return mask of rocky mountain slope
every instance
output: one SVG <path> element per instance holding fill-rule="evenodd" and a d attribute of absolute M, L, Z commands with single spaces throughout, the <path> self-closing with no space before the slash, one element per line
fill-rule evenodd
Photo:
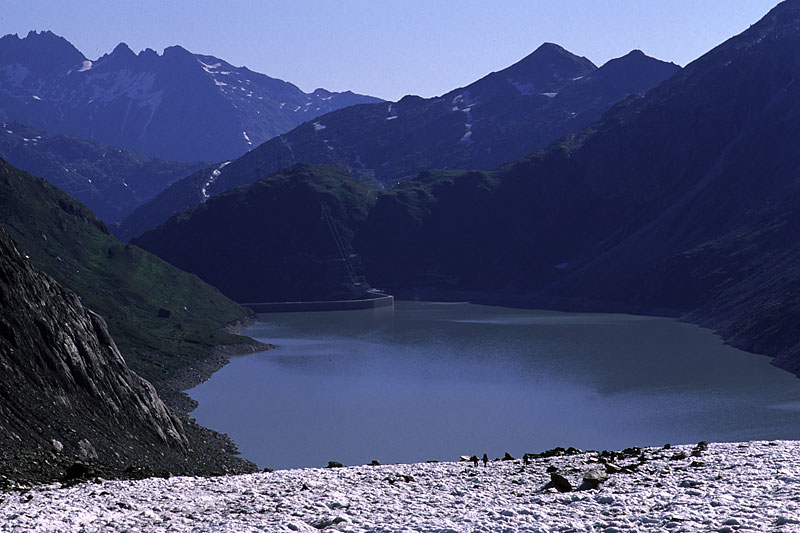
<path fill-rule="evenodd" d="M 174 182 L 206 166 L 202 163 L 184 163 L 159 160 L 131 150 L 108 147 L 96 142 L 66 135 L 49 136 L 46 132 L 18 123 L 3 123 L 0 129 L 0 156 L 13 165 L 45 179 L 85 205 L 102 220 L 107 223 L 118 223 L 136 207 L 153 197 Z"/>
<path fill-rule="evenodd" d="M 110 335 L 103 318 L 83 306 L 79 297 L 32 267 L 30 261 L 21 255 L 4 229 L 0 227 L 0 387 L 0 474 L 17 479 L 41 480 L 61 477 L 77 460 L 93 468 L 120 473 L 124 470 L 199 472 L 205 458 L 195 452 L 180 420 L 165 407 L 152 386 L 129 369 Z M 83 475 L 88 472 L 73 467 L 71 475 Z"/>
<path fill-rule="evenodd" d="M 69 314 L 56 304 L 30 298 L 32 308 L 17 313 L 12 305 L 1 307 L 0 348 L 12 350 L 0 366 L 11 377 L 1 380 L 0 394 L 7 398 L 0 407 L 0 423 L 9 425 L 9 445 L 0 446 L 0 471 L 16 479 L 53 479 L 63 475 L 65 466 L 77 458 L 91 462 L 91 470 L 118 477 L 160 472 L 176 472 L 202 474 L 251 471 L 253 465 L 234 456 L 236 448 L 227 438 L 200 426 L 186 415 L 191 406 L 180 391 L 204 379 L 225 362 L 225 355 L 269 348 L 248 338 L 223 332 L 221 327 L 248 317 L 249 313 L 197 278 L 176 269 L 144 250 L 118 242 L 89 210 L 43 180 L 32 177 L 0 160 L 0 228 L 14 239 L 26 266 L 46 271 L 47 289 L 79 305 L 88 318 L 78 321 L 97 334 L 99 341 L 88 341 L 75 332 Z M 178 423 L 180 447 L 168 438 L 155 442 L 146 421 L 163 407 L 151 386 L 132 374 L 131 370 L 151 381 L 171 410 L 167 419 Z M 143 403 L 153 398 L 153 413 L 135 412 L 137 404 L 126 391 L 108 389 L 98 397 L 94 380 L 119 388 L 130 380 L 130 386 Z M 15 282 L 32 287 L 34 276 L 15 277 L 0 293 L 21 302 Z M 59 440 L 66 451 L 55 456 L 49 439 Z M 61 365 L 57 359 L 70 354 L 76 358 Z M 74 378 L 80 385 L 76 393 L 70 381 Z M 28 434 L 21 431 L 22 420 L 28 424 Z M 91 447 L 74 445 L 88 439 Z M 47 367 L 38 374 L 33 364 Z M 95 372 L 102 362 L 105 374 Z M 35 357 L 22 350 L 38 350 Z M 126 404 L 119 411 L 113 402 Z M 149 423 L 160 425 L 157 415 Z M 27 326 L 16 328 L 17 319 Z M 91 355 L 98 345 L 102 353 Z M 108 405 L 102 395 L 114 401 Z"/>
<path fill-rule="evenodd" d="M 398 102 L 355 106 L 329 113 L 270 140 L 222 169 L 211 183 L 205 175 L 194 175 L 177 184 L 137 210 L 122 225 L 122 235 L 132 237 L 157 225 L 187 206 L 203 202 L 200 189 L 211 195 L 245 184 L 249 184 L 297 162 L 333 165 L 346 170 L 362 181 L 378 185 L 391 184 L 431 168 L 467 168 L 490 169 L 543 148 L 562 135 L 578 131 L 601 116 L 611 105 L 630 95 L 643 93 L 678 71 L 679 67 L 646 56 L 637 50 L 598 68 L 585 58 L 579 57 L 554 44 L 547 43 L 514 65 L 439 97 L 426 99 L 409 95 Z"/>
<path fill-rule="evenodd" d="M 359 103 L 378 102 L 376 98 L 346 92 L 334 93 L 319 88 L 309 95 L 290 83 L 232 65 L 216 57 L 192 53 L 178 46 L 169 47 L 160 55 L 149 49 L 136 54 L 123 43 L 99 59 L 89 60 L 66 40 L 48 31 L 31 32 L 21 40 L 16 34 L 0 38 L 0 122 L 18 121 L 53 134 L 64 133 L 140 151 L 158 158 L 183 161 L 218 161 L 237 157 L 270 138 L 324 113 Z"/>
<path fill-rule="evenodd" d="M 737 347 L 774 356 L 776 365 L 800 373 L 800 334 L 797 329 L 800 270 L 796 266 L 800 246 L 797 207 L 800 196 L 800 157 L 795 147 L 800 129 L 800 0 L 786 0 L 748 30 L 717 47 L 645 95 L 624 100 L 580 134 L 566 137 L 545 150 L 491 172 L 428 172 L 379 194 L 353 241 L 353 250 L 361 255 L 368 282 L 417 296 L 442 297 L 443 292 L 482 294 L 484 299 L 572 309 L 614 310 L 666 314 L 714 328 Z M 175 242 L 169 224 L 148 235 L 148 246 L 157 250 L 160 242 Z M 192 272 L 209 252 L 182 258 L 181 264 Z M 181 236 L 192 232 L 191 224 L 183 224 Z"/>

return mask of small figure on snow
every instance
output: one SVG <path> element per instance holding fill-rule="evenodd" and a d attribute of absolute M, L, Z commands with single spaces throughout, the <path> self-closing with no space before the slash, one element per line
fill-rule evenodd
<path fill-rule="evenodd" d="M 488 454 L 484 453 L 482 459 L 484 467 L 486 466 L 489 460 L 487 455 Z"/>

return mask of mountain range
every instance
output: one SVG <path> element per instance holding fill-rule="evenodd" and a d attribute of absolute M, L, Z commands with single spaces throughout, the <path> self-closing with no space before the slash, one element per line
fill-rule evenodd
<path fill-rule="evenodd" d="M 192 53 L 179 46 L 167 47 L 161 55 L 149 48 L 137 54 L 122 42 L 112 52 L 91 61 L 65 39 L 47 31 L 29 33 L 24 39 L 12 34 L 0 38 L 0 122 L 20 122 L 53 135 L 62 133 L 98 141 L 104 144 L 138 150 L 156 158 L 181 161 L 219 161 L 237 157 L 259 144 L 308 120 L 333 110 L 359 103 L 378 102 L 377 98 L 346 92 L 338 93 L 320 89 L 306 94 L 293 84 L 235 66 L 213 56 Z"/>
<path fill-rule="evenodd" d="M 136 210 L 121 224 L 120 237 L 129 239 L 155 226 L 182 210 L 205 201 L 207 197 L 240 185 L 249 184 L 298 162 L 332 165 L 346 170 L 359 179 L 379 187 L 387 186 L 431 168 L 455 169 L 462 168 L 490 169 L 543 148 L 565 134 L 576 132 L 597 119 L 614 103 L 629 96 L 645 92 L 680 70 L 678 66 L 651 58 L 638 51 L 610 61 L 599 68 L 585 58 L 577 56 L 554 44 L 546 43 L 514 65 L 436 98 L 405 97 L 398 102 L 358 105 L 328 113 L 274 138 L 222 168 L 213 177 L 208 173 L 198 173 L 178 182 Z"/>
<path fill-rule="evenodd" d="M 531 306 L 651 313 L 679 317 L 717 330 L 726 340 L 749 351 L 771 355 L 777 365 L 800 374 L 800 335 L 796 327 L 800 305 L 800 218 L 796 207 L 800 198 L 800 156 L 795 146 L 800 134 L 800 1 L 786 0 L 743 33 L 717 47 L 648 92 L 625 99 L 579 133 L 563 137 L 548 148 L 491 171 L 430 171 L 370 197 L 361 195 L 358 209 L 368 209 L 367 219 L 351 226 L 350 252 L 360 254 L 367 281 L 408 296 L 469 298 Z M 228 222 L 245 218 L 247 187 L 208 199 L 206 207 L 182 214 L 135 241 L 190 271 L 199 272 L 210 254 L 226 249 L 228 264 L 237 264 L 240 253 L 269 255 L 269 226 L 243 228 Z M 231 251 L 229 240 L 239 238 L 240 252 Z M 342 189 L 353 178 L 340 177 Z M 255 271 L 243 285 L 261 275 Z M 180 251 L 173 245 L 182 238 Z"/>
<path fill-rule="evenodd" d="M 20 123 L 3 123 L 0 129 L 0 156 L 12 164 L 46 180 L 82 203 L 107 224 L 118 223 L 135 208 L 156 195 L 172 183 L 204 167 L 208 164 L 165 161 L 152 158 L 140 152 L 119 148 L 108 147 L 97 142 L 62 134 L 50 136 L 45 132 Z"/>

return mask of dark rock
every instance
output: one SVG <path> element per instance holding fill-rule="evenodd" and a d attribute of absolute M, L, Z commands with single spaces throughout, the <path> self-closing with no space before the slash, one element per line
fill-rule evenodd
<path fill-rule="evenodd" d="M 687 458 L 687 456 L 685 452 L 681 451 L 672 455 L 670 459 L 673 460 L 682 460 Z"/>
<path fill-rule="evenodd" d="M 570 482 L 564 477 L 555 472 L 551 473 L 551 482 L 556 489 L 560 492 L 568 492 L 572 491 L 572 486 Z"/>
<path fill-rule="evenodd" d="M 381 463 L 377 460 L 372 460 L 369 464 L 369 466 L 380 466 Z"/>
<path fill-rule="evenodd" d="M 266 468 L 263 468 L 262 472 L 269 473 L 275 472 L 274 471 L 274 469 L 269 467 L 264 467 Z"/>
<path fill-rule="evenodd" d="M 171 311 L 163 308 L 159 308 L 157 314 L 158 318 L 170 318 L 172 314 Z"/>
<path fill-rule="evenodd" d="M 504 457 L 501 459 L 504 461 L 512 461 L 515 459 L 509 452 L 505 452 Z"/>
<path fill-rule="evenodd" d="M 76 462 L 69 466 L 66 470 L 63 480 L 68 481 L 79 479 L 85 479 L 89 477 L 91 471 L 88 465 L 82 463 Z"/>
<path fill-rule="evenodd" d="M 339 468 L 343 467 L 342 463 L 335 461 L 329 461 L 327 466 L 325 467 L 328 468 Z"/>
<path fill-rule="evenodd" d="M 605 471 L 609 474 L 614 474 L 622 472 L 623 468 L 613 463 L 609 462 L 608 462 L 604 464 Z"/>
<path fill-rule="evenodd" d="M 708 450 L 708 443 L 705 441 L 701 441 L 691 450 L 691 455 L 695 457 L 700 457 L 704 451 Z"/>
<path fill-rule="evenodd" d="M 666 450 L 670 449 L 671 448 L 671 444 L 670 443 L 666 443 L 665 445 L 664 443 L 663 449 Z"/>
<path fill-rule="evenodd" d="M 549 465 L 546 470 L 546 472 L 551 473 L 557 472 L 558 469 L 554 466 L 553 465 Z"/>

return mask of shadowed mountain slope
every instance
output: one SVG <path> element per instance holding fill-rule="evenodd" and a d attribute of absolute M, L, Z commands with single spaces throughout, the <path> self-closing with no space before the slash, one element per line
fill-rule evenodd
<path fill-rule="evenodd" d="M 241 302 L 350 299 L 360 294 L 343 263 L 343 255 L 350 261 L 353 237 L 365 220 L 376 193 L 338 168 L 299 164 L 249 186 L 237 188 L 213 197 L 203 204 L 169 220 L 159 231 L 149 232 L 134 241 L 137 245 L 156 253 L 179 268 L 187 268 L 231 298 Z M 197 261 L 202 255 L 207 260 Z"/>

